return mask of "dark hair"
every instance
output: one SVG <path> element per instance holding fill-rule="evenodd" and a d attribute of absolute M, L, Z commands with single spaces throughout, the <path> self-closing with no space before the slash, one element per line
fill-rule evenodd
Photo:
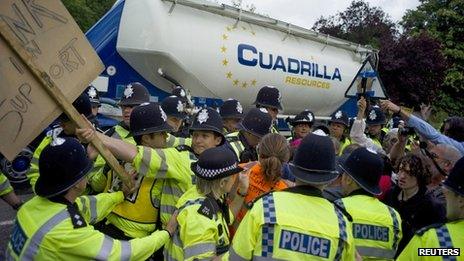
<path fill-rule="evenodd" d="M 143 145 L 141 144 L 142 140 L 142 136 L 144 135 L 136 135 L 138 136 L 133 136 L 133 138 L 137 145 Z"/>
<path fill-rule="evenodd" d="M 362 146 L 356 143 L 351 143 L 350 145 L 346 146 L 342 152 L 342 155 L 347 155 L 351 154 L 355 149 L 356 151 L 356 149 L 361 147 Z"/>
<path fill-rule="evenodd" d="M 444 125 L 448 123 L 448 127 L 445 135 L 459 142 L 463 142 L 464 140 L 464 119 L 463 117 L 459 117 L 453 116 L 445 120 Z"/>
<path fill-rule="evenodd" d="M 431 181 L 431 174 L 428 167 L 427 166 L 426 160 L 421 156 L 416 154 L 410 153 L 408 153 L 399 159 L 397 163 L 397 168 L 398 170 L 401 164 L 406 164 L 409 166 L 410 172 L 409 170 L 409 175 L 416 177 L 418 184 L 419 188 L 422 188 L 427 186 Z"/>
<path fill-rule="evenodd" d="M 280 177 L 282 173 L 282 163 L 289 161 L 290 149 L 287 140 L 281 135 L 275 133 L 271 133 L 264 136 L 261 140 L 258 146 L 259 161 L 262 167 L 264 174 L 264 179 L 269 182 L 273 182 L 277 181 Z"/>

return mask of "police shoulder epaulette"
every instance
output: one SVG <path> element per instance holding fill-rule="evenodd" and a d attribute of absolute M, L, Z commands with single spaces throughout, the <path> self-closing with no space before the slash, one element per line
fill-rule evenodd
<path fill-rule="evenodd" d="M 270 193 L 277 192 L 275 191 L 269 191 L 267 192 L 262 194 L 257 197 L 245 205 L 249 209 L 251 209 L 256 202 L 262 198 L 270 194 Z"/>
<path fill-rule="evenodd" d="M 227 142 L 228 142 L 230 143 L 239 141 L 239 137 L 236 135 L 234 136 L 226 136 L 226 138 Z"/>
<path fill-rule="evenodd" d="M 344 206 L 343 201 L 342 203 L 341 199 L 338 199 L 333 202 L 334 207 L 336 208 L 345 215 L 348 220 L 348 221 L 352 222 L 353 220 L 352 216 L 350 215 Z"/>
<path fill-rule="evenodd" d="M 219 210 L 219 207 L 216 201 L 215 200 L 208 197 L 204 199 L 200 207 L 197 212 L 202 215 L 208 217 L 209 219 L 213 219 L 216 215 Z"/>
<path fill-rule="evenodd" d="M 186 145 L 179 145 L 175 147 L 179 152 L 185 151 L 189 151 L 193 153 L 193 149 L 190 146 Z"/>
<path fill-rule="evenodd" d="M 112 127 L 104 132 L 105 135 L 109 137 L 111 137 L 115 132 L 115 126 Z"/>
<path fill-rule="evenodd" d="M 416 231 L 415 234 L 419 235 L 420 236 L 421 236 L 427 231 L 430 229 L 434 228 L 438 228 L 444 225 L 444 223 L 436 223 L 429 225 L 422 228 Z"/>

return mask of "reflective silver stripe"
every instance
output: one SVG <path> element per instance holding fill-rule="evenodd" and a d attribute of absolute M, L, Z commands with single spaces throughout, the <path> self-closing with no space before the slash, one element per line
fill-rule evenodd
<path fill-rule="evenodd" d="M 161 202 L 160 204 L 160 199 L 156 198 L 152 198 L 152 203 L 155 208 L 160 208 Z"/>
<path fill-rule="evenodd" d="M 23 260 L 34 260 L 35 256 L 36 256 L 40 246 L 46 234 L 52 230 L 53 228 L 66 219 L 69 218 L 69 214 L 67 210 L 68 209 L 64 209 L 51 218 L 38 229 L 31 238 L 29 243 L 25 249 L 23 250 L 23 254 L 21 258 Z"/>
<path fill-rule="evenodd" d="M 31 162 L 29 163 L 33 164 L 38 165 L 39 159 L 35 157 L 32 157 Z"/>
<path fill-rule="evenodd" d="M 163 186 L 163 190 L 162 192 L 163 194 L 167 194 L 172 195 L 178 198 L 180 198 L 184 193 L 179 188 L 168 185 L 164 185 L 166 186 Z"/>
<path fill-rule="evenodd" d="M 96 260 L 100 260 L 104 261 L 108 260 L 110 254 L 113 246 L 113 239 L 110 237 L 106 235 L 105 234 L 104 239 L 102 245 L 98 254 L 96 257 Z"/>
<path fill-rule="evenodd" d="M 249 259 L 245 259 L 241 257 L 241 256 L 236 253 L 233 247 L 232 246 L 229 250 L 229 260 L 238 261 L 242 261 L 247 260 Z"/>
<path fill-rule="evenodd" d="M 131 246 L 129 241 L 121 241 L 121 260 L 130 260 L 131 256 Z"/>
<path fill-rule="evenodd" d="M 195 245 L 184 248 L 184 259 L 186 259 L 200 255 L 205 253 L 212 252 L 215 254 L 216 252 L 216 245 L 213 243 L 201 243 Z"/>
<path fill-rule="evenodd" d="M 140 167 L 139 173 L 145 176 L 147 175 L 150 167 L 151 159 L 151 148 L 143 146 L 143 152 L 142 161 Z"/>
<path fill-rule="evenodd" d="M 343 213 L 336 207 L 334 207 L 338 220 L 339 230 L 339 237 L 337 249 L 336 254 L 334 258 L 334 260 L 341 260 L 343 251 L 344 250 L 344 246 L 347 241 L 346 221 L 345 221 Z"/>
<path fill-rule="evenodd" d="M 396 252 L 395 250 L 385 249 L 373 247 L 359 246 L 357 246 L 356 249 L 359 254 L 364 257 L 380 258 L 389 259 L 394 259 Z"/>
<path fill-rule="evenodd" d="M 88 200 L 89 198 L 90 206 L 90 223 L 92 224 L 96 222 L 97 220 L 97 206 L 96 198 L 93 196 L 87 196 Z"/>
<path fill-rule="evenodd" d="M 84 197 L 79 197 L 80 203 L 81 201 L 82 208 L 82 212 L 85 213 L 87 212 L 87 205 L 85 200 Z"/>
<path fill-rule="evenodd" d="M 178 260 L 171 256 L 169 251 L 167 251 L 166 247 L 164 251 L 163 250 L 164 257 L 166 261 L 181 261 L 179 260 Z"/>
<path fill-rule="evenodd" d="M 5 252 L 5 260 L 8 261 L 12 261 L 14 260 L 12 252 L 13 251 L 9 248 L 7 248 Z"/>
<path fill-rule="evenodd" d="M 110 137 L 115 138 L 121 140 L 122 140 L 122 138 L 118 132 L 116 128 L 115 129 L 115 130 L 112 136 Z"/>
<path fill-rule="evenodd" d="M 0 184 L 0 192 L 9 188 L 10 186 L 10 184 L 8 180 L 4 180 L 6 181 Z"/>
<path fill-rule="evenodd" d="M 186 139 L 184 138 L 179 138 L 179 145 L 185 145 Z"/>
<path fill-rule="evenodd" d="M 393 236 L 393 240 L 392 249 L 396 252 L 399 242 L 400 224 L 394 209 L 392 207 L 388 206 L 387 207 L 392 218 L 393 224 L 393 231 L 394 235 Z"/>
<path fill-rule="evenodd" d="M 178 209 L 174 206 L 168 205 L 161 205 L 160 207 L 160 211 L 161 213 L 159 214 L 171 214 L 171 215 Z"/>
<path fill-rule="evenodd" d="M 168 139 L 166 143 L 166 146 L 169 147 L 173 147 L 175 142 L 175 137 L 173 135 L 169 135 Z"/>
<path fill-rule="evenodd" d="M 156 176 L 156 178 L 166 178 L 167 173 L 168 169 L 168 166 L 166 162 L 166 156 L 163 150 L 161 149 L 157 149 L 155 150 L 161 159 L 160 167 Z"/>

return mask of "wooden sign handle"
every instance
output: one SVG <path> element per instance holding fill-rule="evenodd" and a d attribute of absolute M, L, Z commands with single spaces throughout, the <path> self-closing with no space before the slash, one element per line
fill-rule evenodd
<path fill-rule="evenodd" d="M 67 116 L 81 128 L 89 128 L 88 124 L 81 116 L 78 112 L 67 99 L 59 88 L 55 84 L 47 73 L 36 65 L 32 59 L 31 55 L 27 52 L 24 49 L 17 41 L 4 24 L 0 25 L 0 32 L 1 36 L 16 55 L 18 55 L 21 60 L 32 74 L 36 80 L 40 83 L 43 88 L 55 101 L 62 109 Z M 134 186 L 129 176 L 108 149 L 103 144 L 101 140 L 97 137 L 92 140 L 92 144 L 104 158 L 108 164 L 118 176 L 130 189 Z"/>

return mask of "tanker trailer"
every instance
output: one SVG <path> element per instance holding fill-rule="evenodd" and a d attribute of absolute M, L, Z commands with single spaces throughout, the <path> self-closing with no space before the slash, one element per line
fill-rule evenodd
<path fill-rule="evenodd" d="M 127 0 L 118 2 L 103 18 L 87 32 L 87 36 L 107 67 L 96 83 L 98 89 L 103 92 L 103 96 L 117 99 L 121 97 L 125 83 L 139 81 L 148 87 L 154 101 L 160 100 L 168 95 L 173 85 L 158 73 L 160 71 L 174 79 L 191 93 L 197 105 L 221 105 L 221 99 L 234 98 L 240 100 L 245 109 L 250 108 L 260 87 L 267 85 L 275 86 L 281 91 L 284 108 L 283 114 L 296 114 L 304 108 L 309 108 L 318 116 L 326 117 L 341 107 L 354 116 L 357 104 L 343 96 L 367 56 L 377 57 L 377 51 L 373 49 L 306 29 L 272 18 L 238 9 L 230 6 L 206 1 L 178 0 Z"/>

